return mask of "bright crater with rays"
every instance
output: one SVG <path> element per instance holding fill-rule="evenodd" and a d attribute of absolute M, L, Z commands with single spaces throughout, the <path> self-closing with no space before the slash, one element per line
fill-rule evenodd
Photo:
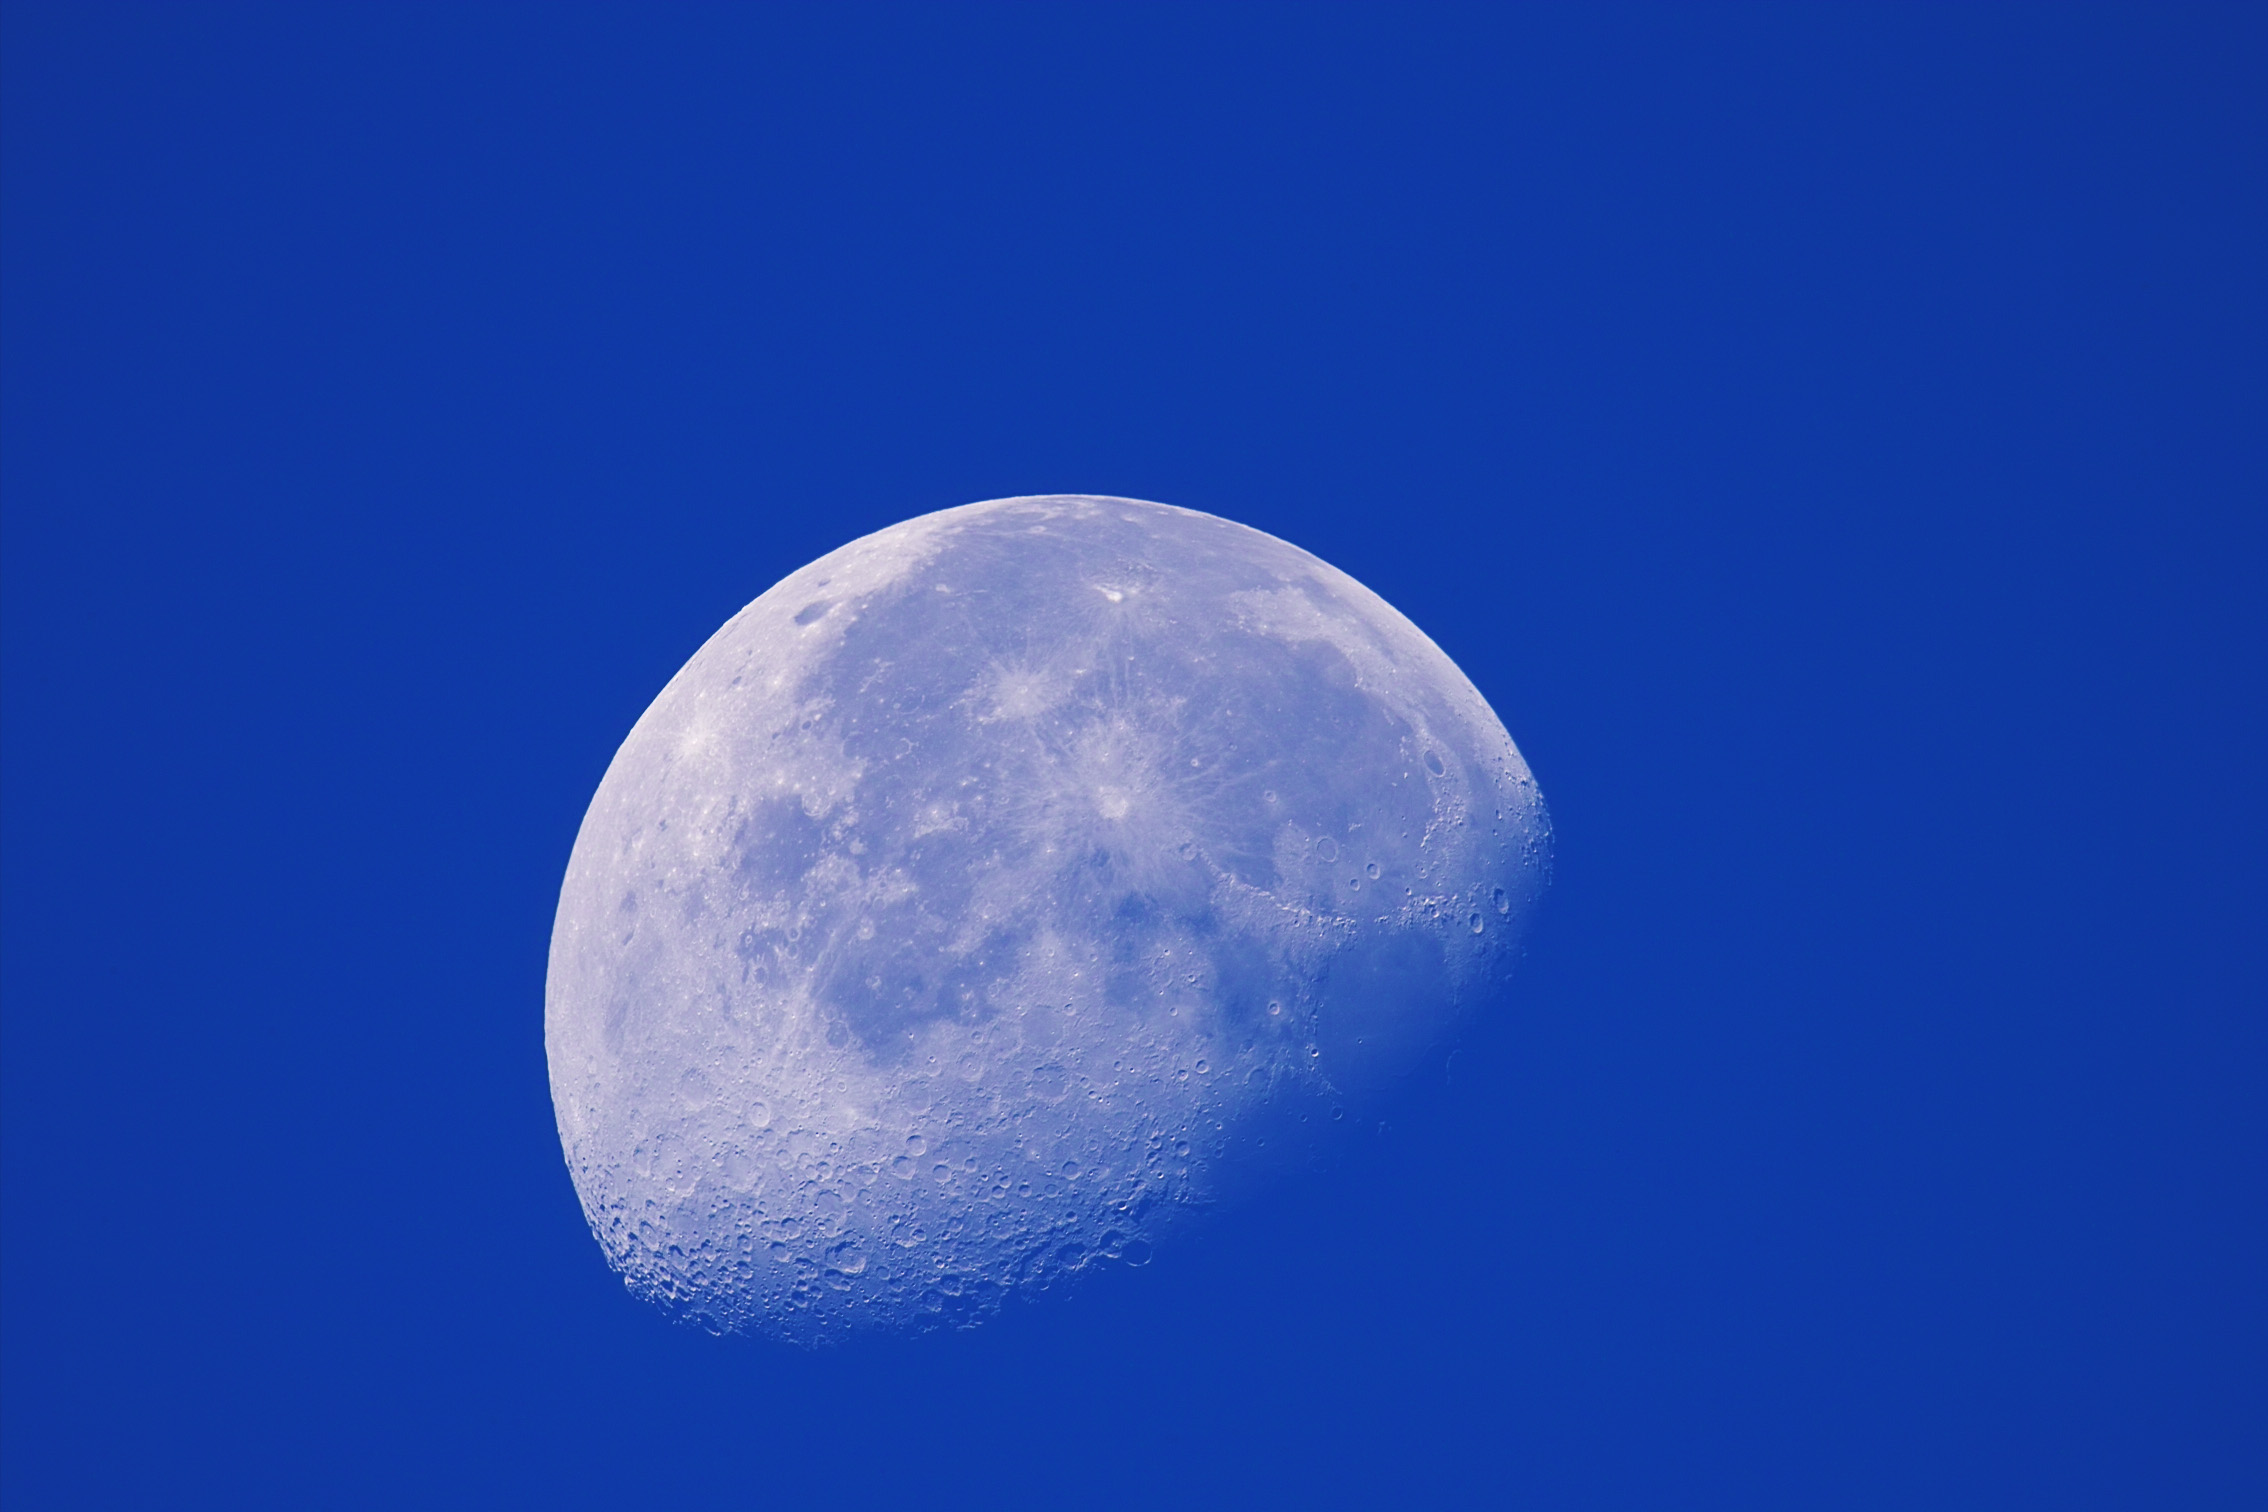
<path fill-rule="evenodd" d="M 600 785 L 573 849 L 552 939 L 545 1032 L 556 1114 L 571 1174 L 594 1233 L 633 1291 L 709 1326 L 811 1342 L 855 1330 L 969 1321 L 1099 1264 L 1141 1263 L 1165 1233 L 1284 1164 L 1312 1157 L 1501 984 L 1548 865 L 1548 821 L 1532 775 L 1486 701 L 1430 639 L 1355 580 L 1285 542 L 1208 515 L 1125 499 L 1062 496 L 995 500 L 914 519 L 845 546 L 782 581 L 726 624 L 671 681 L 631 732 Z"/>

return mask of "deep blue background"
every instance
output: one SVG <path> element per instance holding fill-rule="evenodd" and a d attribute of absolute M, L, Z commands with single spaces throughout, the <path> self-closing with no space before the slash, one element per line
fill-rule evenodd
<path fill-rule="evenodd" d="M 2268 392 L 2268 20 L 2242 10 L 1008 8 L 119 7 L 9 3 L 4 24 L 0 439 L 4 732 L 4 1217 L 0 1485 L 9 1506 L 844 1506 L 2231 1507 L 2268 1505 L 2268 971 L 2263 971 Z M 846 539 L 933 507 L 1048 490 L 1126 493 L 1214 511 L 1290 538 L 1360 577 L 1432 633 L 1497 705 L 1553 802 L 1561 857 L 1515 1000 L 1414 1091 L 1372 1156 L 1078 1296 L 969 1333 L 813 1356 L 679 1330 L 625 1295 L 584 1230 L 553 1134 L 540 1032 L 547 927 L 581 809 L 635 715 L 709 632 L 777 577 Z"/>

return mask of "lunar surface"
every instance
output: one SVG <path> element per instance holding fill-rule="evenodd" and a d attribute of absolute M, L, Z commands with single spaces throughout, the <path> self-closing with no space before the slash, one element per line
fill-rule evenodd
<path fill-rule="evenodd" d="M 1347 575 L 1285 542 L 1209 515 L 1121 498 L 1059 496 L 995 500 L 917 518 L 844 546 L 764 592 L 703 645 L 639 720 L 605 774 L 572 850 L 550 950 L 545 1040 L 563 1150 L 591 1228 L 632 1291 L 709 1327 L 811 1342 L 855 1331 L 967 1322 L 1098 1265 L 1142 1263 L 1167 1233 L 1286 1164 L 1312 1159 L 1503 981 L 1548 865 L 1548 821 L 1535 781 L 1495 713 L 1446 655 L 1403 616 Z"/>

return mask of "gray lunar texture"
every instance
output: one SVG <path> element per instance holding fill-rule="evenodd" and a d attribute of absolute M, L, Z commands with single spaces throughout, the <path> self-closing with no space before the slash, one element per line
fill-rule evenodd
<path fill-rule="evenodd" d="M 632 1290 L 709 1327 L 814 1342 L 855 1330 L 966 1322 L 1099 1263 L 1142 1263 L 1165 1231 L 1288 1162 L 1309 1159 L 1503 981 L 1548 866 L 1548 818 L 1528 767 L 1483 697 L 1424 633 L 1352 578 L 1283 541 L 1205 514 L 1122 498 L 1055 496 L 997 500 L 927 515 L 852 542 L 786 578 L 723 626 L 664 688 L 617 753 L 582 823 L 562 890 L 548 965 L 546 1043 L 558 1127 L 591 1229 Z"/>

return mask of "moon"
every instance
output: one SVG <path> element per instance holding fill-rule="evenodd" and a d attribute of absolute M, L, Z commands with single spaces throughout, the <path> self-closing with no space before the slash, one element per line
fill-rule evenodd
<path fill-rule="evenodd" d="M 801 1342 L 972 1321 L 1101 1266 L 1143 1264 L 1169 1234 L 1282 1169 L 1326 1154 L 1383 1091 L 1501 986 L 1548 870 L 1549 820 L 1533 775 L 1488 703 L 1432 640 L 1356 580 L 1284 541 L 1207 514 L 1118 497 L 1048 496 L 994 500 L 922 516 L 850 543 L 784 579 L 726 623 L 668 683 L 619 748 L 579 828 L 549 951 L 545 1040 L 559 1136 L 589 1227 L 631 1291 L 703 1326 Z"/>

